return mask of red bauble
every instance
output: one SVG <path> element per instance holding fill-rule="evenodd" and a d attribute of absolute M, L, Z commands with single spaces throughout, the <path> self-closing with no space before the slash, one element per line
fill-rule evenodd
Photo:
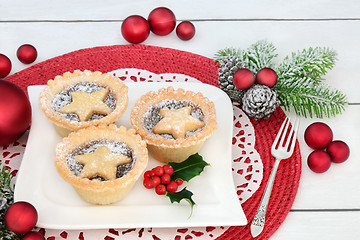
<path fill-rule="evenodd" d="M 136 15 L 132 15 L 132 16 L 127 17 L 122 24 L 121 29 L 122 34 L 125 39 L 126 40 L 131 43 L 140 43 L 146 40 L 149 35 L 150 31 L 150 28 L 149 24 L 147 20 L 141 16 Z"/>
<path fill-rule="evenodd" d="M 255 77 L 253 73 L 249 70 L 244 68 L 242 69 L 237 70 L 233 76 L 233 82 L 234 84 L 238 89 L 245 90 L 249 88 L 253 85 L 255 81 Z"/>
<path fill-rule="evenodd" d="M 328 144 L 332 141 L 333 137 L 333 134 L 331 129 L 327 124 L 320 122 L 315 122 L 307 127 L 304 134 L 305 141 L 311 149 L 322 149 L 328 146 Z"/>
<path fill-rule="evenodd" d="M 33 231 L 28 233 L 22 237 L 22 240 L 45 240 L 45 238 L 42 234 L 38 232 L 33 232 Z"/>
<path fill-rule="evenodd" d="M 8 81 L 4 80 L 0 80 L 0 146 L 5 146 L 9 144 L 21 136 L 28 127 L 30 123 L 31 119 L 31 106 L 29 101 L 25 93 L 16 85 Z"/>
<path fill-rule="evenodd" d="M 315 172 L 317 173 L 321 173 L 325 172 L 330 168 L 331 164 L 331 158 L 329 154 L 324 151 L 319 149 L 312 152 L 308 157 L 307 163 L 310 169 Z"/>
<path fill-rule="evenodd" d="M 275 71 L 273 69 L 269 68 L 262 68 L 256 75 L 256 83 L 259 84 L 265 85 L 271 88 L 276 84 L 277 80 L 277 75 Z"/>
<path fill-rule="evenodd" d="M 332 161 L 336 163 L 341 163 L 347 160 L 350 154 L 350 150 L 348 146 L 345 142 L 338 140 L 334 141 L 332 141 L 327 147 L 327 152 L 331 157 Z"/>
<path fill-rule="evenodd" d="M 33 228 L 34 228 L 37 222 L 38 216 L 37 212 L 33 205 L 27 202 L 23 201 L 19 201 L 11 205 L 7 210 L 4 217 L 6 226 L 8 227 L 8 229 L 15 233 L 20 234 L 26 233 L 32 229 Z"/>
<path fill-rule="evenodd" d="M 174 14 L 170 9 L 164 7 L 160 7 L 151 11 L 148 17 L 148 21 L 150 25 L 151 30 L 154 34 L 162 36 L 167 35 L 173 31 L 175 27 L 176 23 L 176 18 Z"/>
<path fill-rule="evenodd" d="M 0 54 L 0 78 L 6 77 L 11 71 L 12 65 L 12 64 L 9 58 L 6 56 L 2 54 Z"/>
<path fill-rule="evenodd" d="M 36 60 L 37 56 L 37 51 L 35 47 L 29 44 L 25 44 L 21 46 L 20 46 L 17 51 L 17 56 L 20 61 L 25 64 L 29 64 L 34 62 Z"/>
<path fill-rule="evenodd" d="M 195 28 L 193 24 L 191 22 L 187 21 L 182 21 L 176 28 L 176 33 L 179 38 L 183 40 L 190 40 L 195 34 Z"/>

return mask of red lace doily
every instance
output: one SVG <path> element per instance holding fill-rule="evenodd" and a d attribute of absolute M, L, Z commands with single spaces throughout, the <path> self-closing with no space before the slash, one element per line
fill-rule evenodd
<path fill-rule="evenodd" d="M 181 73 L 195 78 L 205 83 L 218 86 L 218 74 L 216 64 L 213 60 L 202 56 L 178 50 L 165 48 L 142 45 L 120 45 L 114 46 L 98 47 L 76 51 L 44 61 L 24 70 L 10 76 L 6 80 L 13 82 L 19 86 L 26 92 L 29 85 L 44 84 L 50 79 L 67 71 L 73 71 L 77 69 L 107 72 L 121 68 L 135 68 L 144 69 L 156 73 Z M 237 226 L 231 227 L 217 239 L 254 239 L 250 236 L 250 223 L 255 214 L 271 170 L 274 160 L 270 153 L 271 145 L 281 124 L 285 117 L 284 113 L 279 107 L 276 113 L 271 116 L 268 120 L 251 121 L 255 130 L 256 140 L 255 147 L 261 157 L 263 164 L 263 180 L 258 190 L 242 206 L 249 222 L 249 224 L 241 227 Z M 301 158 L 299 146 L 297 143 L 293 156 L 288 160 L 281 162 L 274 185 L 270 201 L 264 230 L 257 239 L 268 239 L 279 227 L 289 212 L 296 195 L 300 178 L 301 170 Z"/>

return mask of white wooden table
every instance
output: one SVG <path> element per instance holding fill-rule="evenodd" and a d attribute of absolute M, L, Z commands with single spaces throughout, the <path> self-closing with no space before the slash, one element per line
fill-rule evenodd
<path fill-rule="evenodd" d="M 299 138 L 303 160 L 302 176 L 297 196 L 291 211 L 284 222 L 271 239 L 284 240 L 293 239 L 359 239 L 360 233 L 360 123 L 360 70 L 360 0 L 289 1 L 277 0 L 269 1 L 261 0 L 245 1 L 237 0 L 211 1 L 199 0 L 174 1 L 136 0 L 132 1 L 118 0 L 57 1 L 47 0 L 14 0 L 10 1 L 0 0 L 0 52 L 8 56 L 13 64 L 12 74 L 28 67 L 17 60 L 16 51 L 19 46 L 25 43 L 33 44 L 38 50 L 38 58 L 34 64 L 78 49 L 110 45 L 127 44 L 120 32 L 121 23 L 127 16 L 137 14 L 146 18 L 151 10 L 159 6 L 166 6 L 174 12 L 178 20 L 191 20 L 196 28 L 196 35 L 191 41 L 179 40 L 174 32 L 167 36 L 161 37 L 151 34 L 143 44 L 174 48 L 199 54 L 211 58 L 220 49 L 228 47 L 246 48 L 257 40 L 266 39 L 274 43 L 278 50 L 280 60 L 293 51 L 316 46 L 325 46 L 335 49 L 338 53 L 338 61 L 334 69 L 329 72 L 326 78 L 329 85 L 342 91 L 348 96 L 349 105 L 344 113 L 334 118 L 320 120 L 329 124 L 334 133 L 334 138 L 347 142 L 351 150 L 349 161 L 338 165 L 333 164 L 329 171 L 323 174 L 315 174 L 307 167 L 306 160 L 311 151 L 304 143 L 303 134 L 306 127 L 318 119 L 302 119 Z"/>

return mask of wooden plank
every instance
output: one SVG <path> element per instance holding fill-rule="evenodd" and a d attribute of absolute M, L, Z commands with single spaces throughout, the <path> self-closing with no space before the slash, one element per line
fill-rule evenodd
<path fill-rule="evenodd" d="M 354 211 L 352 212 L 290 212 L 285 220 L 279 228 L 270 239 L 283 240 L 320 239 L 332 240 L 347 239 L 359 239 L 360 233 L 360 228 L 358 227 L 360 223 L 360 212 Z"/>
<path fill-rule="evenodd" d="M 143 44 L 174 48 L 195 53 L 212 58 L 218 50 L 227 47 L 246 48 L 260 39 L 266 39 L 274 43 L 278 50 L 279 56 L 276 61 L 280 62 L 284 57 L 295 51 L 310 47 L 320 46 L 334 48 L 338 53 L 338 61 L 334 69 L 328 73 L 326 83 L 348 95 L 348 102 L 360 103 L 360 96 L 358 92 L 360 82 L 352 79 L 360 79 L 360 71 L 358 71 L 360 46 L 358 43 L 360 39 L 360 21 L 312 21 L 294 22 L 290 21 L 280 22 L 276 21 L 244 22 L 231 21 L 221 22 L 194 22 L 196 29 L 196 36 L 189 41 L 181 41 L 174 32 L 167 36 L 157 36 L 151 33 L 149 37 Z M 0 28 L 2 32 L 0 40 L 0 52 L 9 56 L 13 64 L 13 73 L 30 66 L 20 63 L 16 58 L 16 50 L 23 42 L 32 44 L 39 50 L 39 56 L 36 63 L 65 53 L 84 48 L 107 45 L 128 44 L 123 38 L 120 31 L 121 24 L 117 22 L 93 22 L 59 23 L 41 22 L 39 23 L 0 23 Z"/>
<path fill-rule="evenodd" d="M 138 14 L 147 17 L 151 10 L 160 6 L 165 6 L 173 10 L 178 19 L 282 19 L 317 19 L 340 18 L 360 18 L 360 3 L 356 0 L 337 1 L 333 0 L 314 1 L 310 0 L 298 1 L 265 1 L 261 0 L 247 1 L 230 0 L 220 1 L 193 0 L 177 1 L 166 0 L 161 2 L 154 0 L 139 1 L 115 0 L 95 1 L 97 0 L 79 1 L 65 0 L 59 1 L 35 0 L 31 1 L 13 0 L 12 1 L 0 0 L 0 19 L 4 21 L 9 20 L 13 21 L 44 20 L 122 20 L 131 15 Z"/>

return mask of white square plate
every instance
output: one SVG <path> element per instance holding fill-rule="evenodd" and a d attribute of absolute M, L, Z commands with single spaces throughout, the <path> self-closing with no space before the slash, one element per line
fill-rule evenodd
<path fill-rule="evenodd" d="M 144 227 L 169 227 L 224 226 L 245 225 L 247 221 L 238 199 L 233 182 L 232 173 L 231 155 L 232 143 L 233 111 L 231 101 L 224 92 L 213 86 L 200 83 L 166 83 L 145 82 L 141 83 L 126 83 L 129 88 L 129 103 L 126 112 L 115 124 L 129 127 L 129 118 L 131 110 L 136 100 L 142 95 L 149 91 L 169 86 L 202 93 L 215 103 L 217 115 L 218 128 L 211 138 L 206 142 L 199 153 L 210 166 L 206 167 L 203 173 L 190 181 L 186 188 L 194 193 L 193 198 L 196 204 L 192 216 L 190 217 L 190 206 L 186 201 L 171 204 L 167 197 L 156 195 L 153 189 L 150 190 L 142 187 L 142 176 L 127 197 L 121 201 L 110 205 L 104 206 L 91 205 L 82 200 L 68 183 L 67 183 L 58 175 L 54 166 L 54 148 L 61 140 L 51 123 L 46 120 L 38 106 L 39 95 L 45 86 L 29 86 L 28 91 L 32 109 L 32 123 L 27 145 L 17 178 L 15 193 L 15 201 L 23 200 L 32 203 L 37 209 L 39 216 L 37 226 L 46 228 L 61 229 L 129 228 Z M 161 164 L 150 157 L 147 169 Z"/>

